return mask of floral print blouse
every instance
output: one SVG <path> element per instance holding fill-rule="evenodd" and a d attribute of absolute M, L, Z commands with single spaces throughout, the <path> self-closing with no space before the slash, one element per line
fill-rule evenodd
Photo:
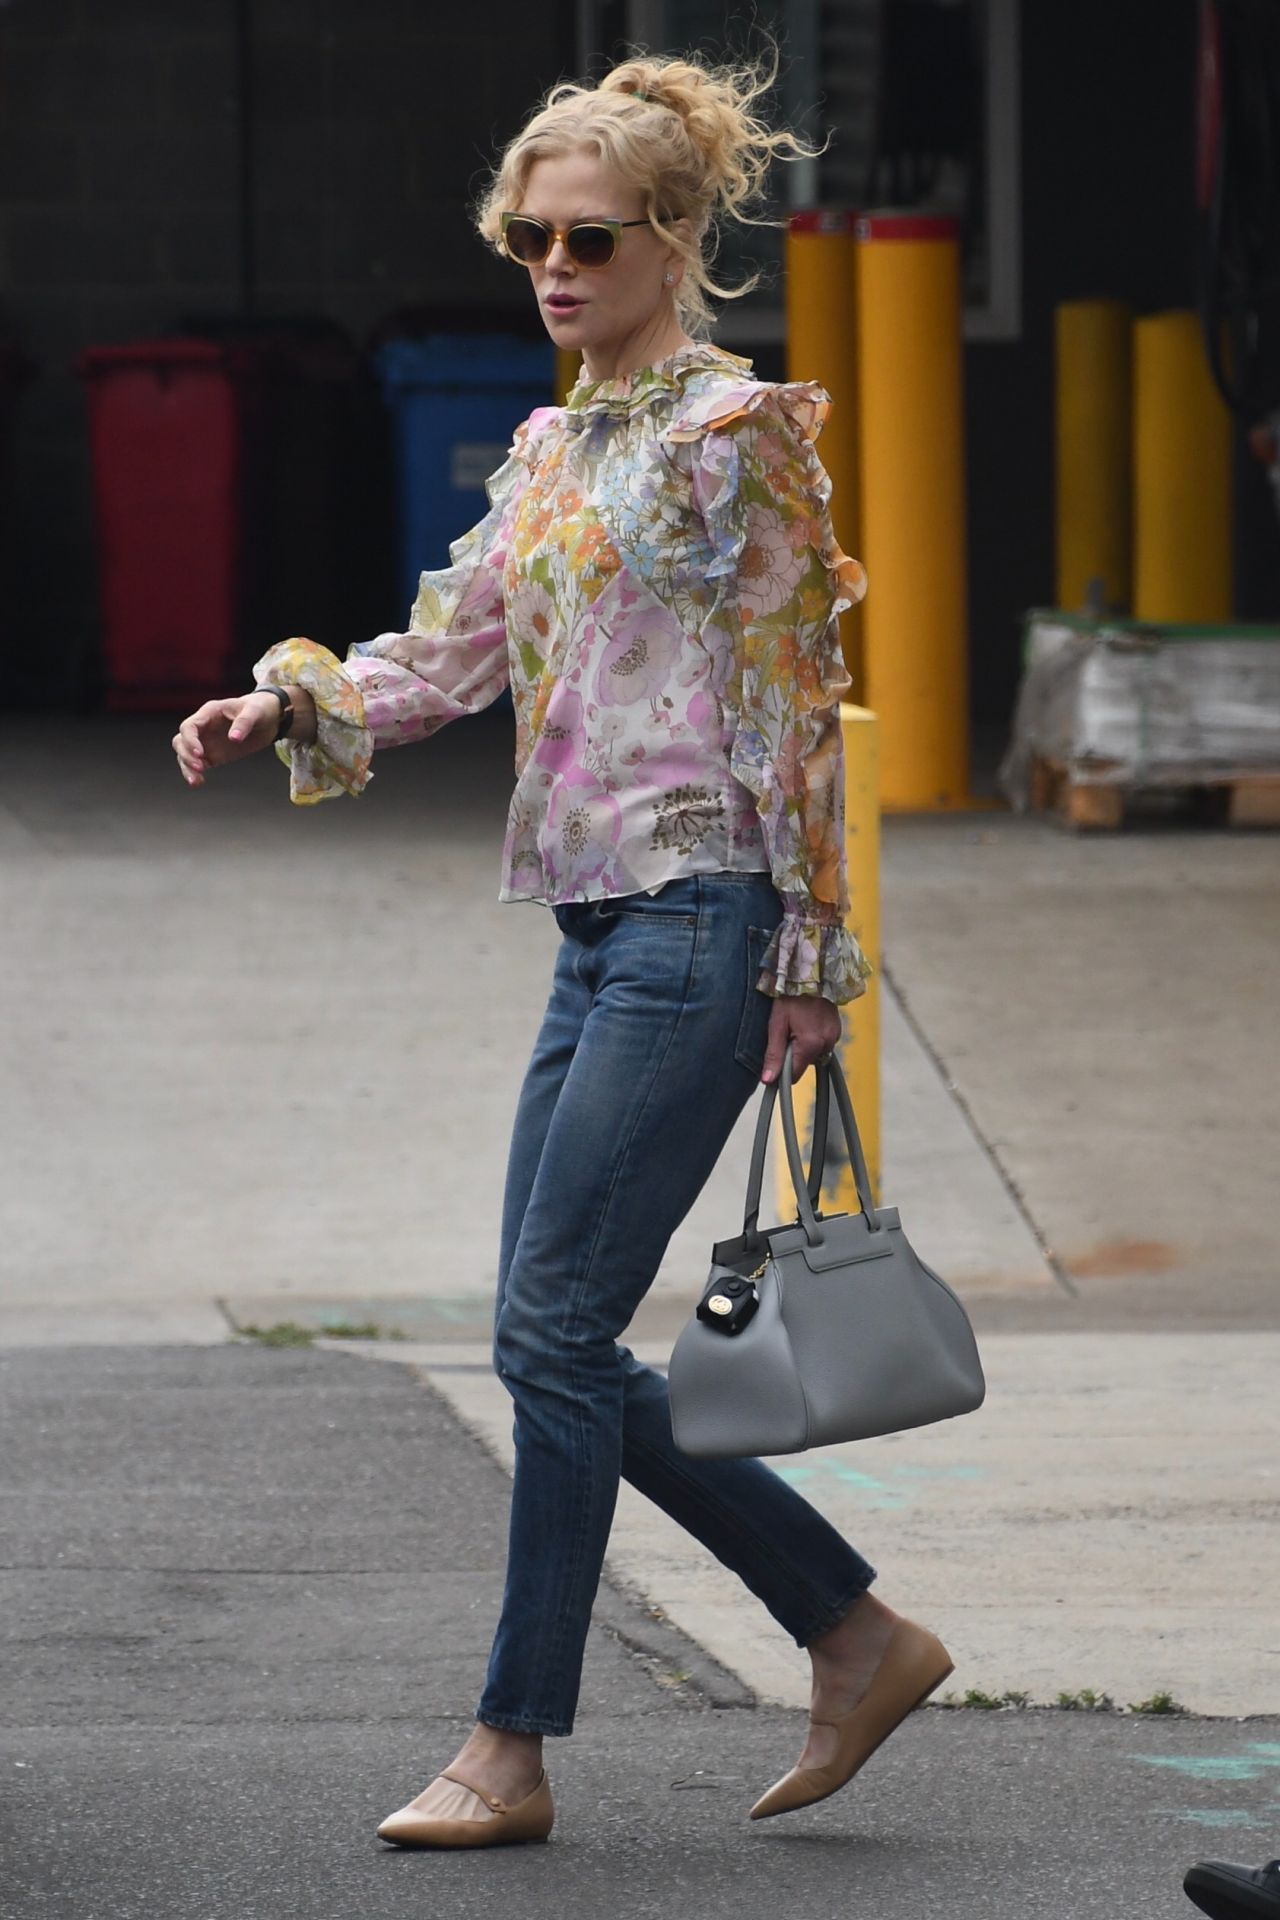
<path fill-rule="evenodd" d="M 870 969 L 844 922 L 843 773 L 838 701 L 848 686 L 835 616 L 865 593 L 864 571 L 837 547 L 828 510 L 830 484 L 813 446 L 831 404 L 819 386 L 756 381 L 748 361 L 698 342 L 654 365 L 608 381 L 580 380 L 563 408 L 539 408 L 517 432 L 509 458 L 488 483 L 490 512 L 451 549 L 451 566 L 423 574 L 408 629 L 353 646 L 345 662 L 315 643 L 295 638 L 270 649 L 255 668 L 257 684 L 301 684 L 316 700 L 318 736 L 311 744 L 280 743 L 296 803 L 362 790 L 374 749 L 425 739 L 451 719 L 483 709 L 509 684 L 516 718 L 516 781 L 505 842 L 501 898 L 561 903 L 655 889 L 673 877 L 726 870 L 769 870 L 784 914 L 765 959 L 760 990 L 846 1002 L 861 993 Z"/>

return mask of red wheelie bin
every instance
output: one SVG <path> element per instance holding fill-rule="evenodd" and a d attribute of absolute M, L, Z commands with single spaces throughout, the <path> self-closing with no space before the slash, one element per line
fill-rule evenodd
<path fill-rule="evenodd" d="M 107 707 L 114 711 L 182 711 L 237 684 L 249 580 L 247 529 L 258 377 L 254 355 L 216 342 L 178 338 L 89 349 L 79 361 L 88 392 Z"/>

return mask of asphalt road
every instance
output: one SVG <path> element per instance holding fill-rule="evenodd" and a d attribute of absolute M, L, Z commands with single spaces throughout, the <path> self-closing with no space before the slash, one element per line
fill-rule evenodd
<path fill-rule="evenodd" d="M 1280 1723 L 1140 1718 L 1072 1712 L 924 1712 L 913 1718 L 846 1792 L 823 1807 L 753 1828 L 744 1817 L 753 1797 L 795 1757 L 799 1716 L 759 1707 L 687 1640 L 619 1593 L 602 1593 L 577 1736 L 548 1750 L 559 1820 L 549 1847 L 455 1856 L 397 1853 L 377 1842 L 373 1828 L 450 1757 L 468 1722 L 499 1597 L 507 1484 L 502 1471 L 413 1370 L 333 1353 L 227 1348 L 30 1349 L 0 1355 L 0 1611 L 6 1717 L 0 1798 L 2 1920 L 389 1920 L 416 1913 L 462 1920 L 499 1911 L 541 1920 L 595 1920 L 603 1914 L 737 1920 L 864 1915 L 870 1920 L 1036 1916 L 1054 1920 L 1189 1915 L 1179 1876 L 1198 1854 L 1260 1860 L 1280 1841 Z"/>

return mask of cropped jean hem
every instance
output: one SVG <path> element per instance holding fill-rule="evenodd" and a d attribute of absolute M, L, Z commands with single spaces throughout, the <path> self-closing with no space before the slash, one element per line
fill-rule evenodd
<path fill-rule="evenodd" d="M 480 1715 L 477 1711 L 476 1722 L 493 1730 L 555 1738 L 568 1737 L 574 1732 L 572 1723 L 544 1721 L 536 1724 L 527 1717 L 505 1715 L 498 1713 Z"/>
<path fill-rule="evenodd" d="M 797 1646 L 806 1650 L 817 1637 L 838 1625 L 846 1616 L 854 1604 L 870 1590 L 877 1576 L 876 1570 L 868 1568 L 868 1576 L 864 1582 L 853 1587 L 841 1601 L 815 1612 L 813 1625 L 795 1637 Z"/>

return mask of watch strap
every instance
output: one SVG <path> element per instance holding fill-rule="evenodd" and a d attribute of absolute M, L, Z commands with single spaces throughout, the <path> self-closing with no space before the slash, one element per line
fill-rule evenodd
<path fill-rule="evenodd" d="M 255 686 L 255 692 L 267 692 L 275 695 L 282 705 L 277 730 L 274 736 L 275 742 L 287 737 L 292 725 L 294 710 L 287 690 L 273 685 Z"/>

